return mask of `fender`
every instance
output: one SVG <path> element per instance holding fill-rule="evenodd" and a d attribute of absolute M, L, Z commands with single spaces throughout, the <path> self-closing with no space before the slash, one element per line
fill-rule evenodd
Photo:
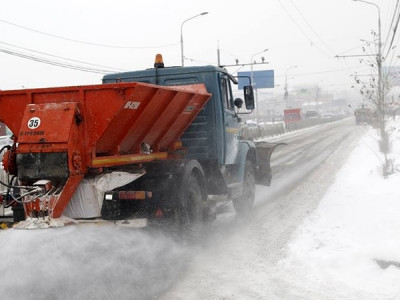
<path fill-rule="evenodd" d="M 246 160 L 250 160 L 256 167 L 257 161 L 256 147 L 254 143 L 254 142 L 246 140 L 244 141 L 240 141 L 239 144 L 239 149 L 236 161 L 237 169 L 237 179 L 240 183 L 243 182 L 246 162 Z"/>
<path fill-rule="evenodd" d="M 195 173 L 198 178 L 203 191 L 206 191 L 206 185 L 204 172 L 202 167 L 197 160 L 177 160 L 177 164 L 173 164 L 171 172 L 173 177 L 172 184 L 176 186 L 173 187 L 177 190 L 182 190 L 186 184 L 186 182 L 191 173 Z"/>
<path fill-rule="evenodd" d="M 207 200 L 207 193 L 204 172 L 198 161 L 194 160 L 180 160 L 172 172 L 171 194 L 168 205 L 165 207 L 167 211 L 163 210 L 169 217 L 178 222 L 179 227 L 184 226 L 194 226 L 203 220 L 204 213 L 209 211 Z M 189 180 L 193 175 L 197 180 L 198 185 L 200 189 L 201 198 L 200 198 L 193 202 L 188 202 L 189 193 L 188 192 Z"/>
<path fill-rule="evenodd" d="M 156 200 L 157 204 L 163 206 L 163 210 L 169 210 L 175 206 L 177 200 L 176 197 L 177 191 L 182 191 L 190 174 L 194 171 L 200 181 L 199 182 L 206 198 L 207 193 L 207 187 L 203 168 L 197 160 L 188 160 L 181 159 L 177 160 L 156 161 L 148 164 L 145 167 L 147 174 L 141 179 L 149 182 L 150 186 L 148 187 L 145 186 L 141 188 L 153 190 L 155 195 L 152 197 Z"/>

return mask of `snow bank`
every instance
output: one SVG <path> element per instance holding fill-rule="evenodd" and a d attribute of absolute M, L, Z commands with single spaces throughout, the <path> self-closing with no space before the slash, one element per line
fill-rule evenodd
<path fill-rule="evenodd" d="M 316 211 L 311 215 L 297 231 L 287 250 L 287 256 L 277 264 L 289 276 L 288 281 L 298 293 L 307 295 L 308 299 L 335 299 L 339 298 L 354 299 L 394 299 L 400 299 L 400 173 L 395 173 L 385 180 L 381 176 L 381 155 L 378 149 L 376 130 L 370 129 L 336 176 L 335 182 L 328 190 Z M 392 157 L 395 163 L 400 164 L 400 126 L 393 122 L 390 126 L 392 135 Z"/>

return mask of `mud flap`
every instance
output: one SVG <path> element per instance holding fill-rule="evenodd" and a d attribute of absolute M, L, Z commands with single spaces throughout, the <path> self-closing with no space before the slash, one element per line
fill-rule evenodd
<path fill-rule="evenodd" d="M 272 143 L 261 141 L 263 142 L 255 142 L 256 148 L 257 158 L 257 162 L 256 166 L 255 173 L 256 184 L 268 186 L 272 185 L 271 184 L 272 176 L 270 162 L 271 156 L 273 152 L 278 146 L 287 145 L 286 143 Z"/>

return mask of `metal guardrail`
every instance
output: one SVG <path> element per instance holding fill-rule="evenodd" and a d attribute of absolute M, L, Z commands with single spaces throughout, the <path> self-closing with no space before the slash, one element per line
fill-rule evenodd
<path fill-rule="evenodd" d="M 241 128 L 241 137 L 248 139 L 254 139 L 279 135 L 290 132 L 314 126 L 319 124 L 323 124 L 336 121 L 344 118 L 347 116 L 333 116 L 335 117 L 325 118 L 306 119 L 299 121 L 285 124 L 284 122 L 264 123 L 259 124 L 258 126 L 253 124 L 250 125 L 246 124 Z"/>

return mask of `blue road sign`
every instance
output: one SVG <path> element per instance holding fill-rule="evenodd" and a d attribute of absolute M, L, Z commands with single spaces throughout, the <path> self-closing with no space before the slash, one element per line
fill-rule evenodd
<path fill-rule="evenodd" d="M 257 89 L 268 88 L 274 88 L 274 70 L 264 70 L 262 71 L 255 71 L 251 72 L 251 71 L 238 72 L 238 86 L 239 90 L 243 90 L 243 86 L 250 85 L 251 78 L 253 78 L 253 87 Z"/>

